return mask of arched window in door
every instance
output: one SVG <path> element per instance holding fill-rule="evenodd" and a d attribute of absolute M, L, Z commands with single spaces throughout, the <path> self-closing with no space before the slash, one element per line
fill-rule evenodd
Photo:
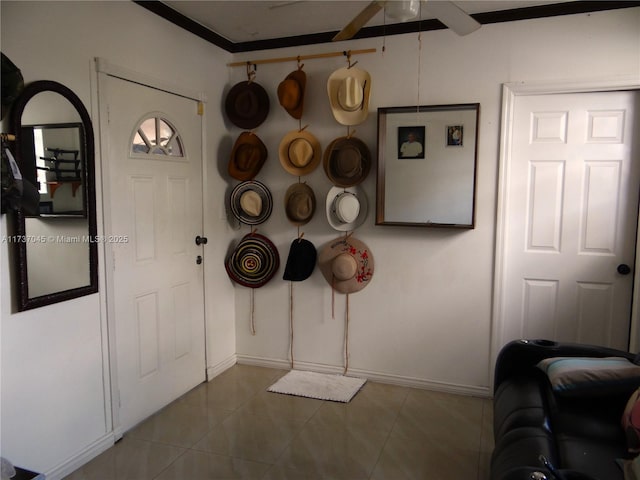
<path fill-rule="evenodd" d="M 162 155 L 176 157 L 183 157 L 184 153 L 183 144 L 180 135 L 176 129 L 167 119 L 154 115 L 143 120 L 138 126 L 132 142 L 131 153 L 136 154 Z"/>

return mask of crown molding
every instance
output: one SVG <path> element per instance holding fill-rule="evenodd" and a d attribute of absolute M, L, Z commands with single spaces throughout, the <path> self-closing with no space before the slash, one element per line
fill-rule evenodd
<path fill-rule="evenodd" d="M 237 53 L 324 43 L 330 43 L 337 31 L 326 32 L 304 35 L 234 43 L 211 30 L 180 13 L 159 0 L 131 0 L 136 4 L 158 15 L 172 23 L 213 44 L 231 53 Z M 580 14 L 608 10 L 636 7 L 640 6 L 640 1 L 632 0 L 627 1 L 607 0 L 594 1 L 590 0 L 578 0 L 553 4 L 474 14 L 473 18 L 483 25 L 557 16 Z M 362 28 L 353 38 L 368 38 L 444 29 L 448 28 L 437 19 L 368 27 Z"/>

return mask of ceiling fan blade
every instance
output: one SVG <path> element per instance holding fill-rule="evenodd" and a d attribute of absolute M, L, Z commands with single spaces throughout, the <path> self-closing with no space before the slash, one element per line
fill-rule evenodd
<path fill-rule="evenodd" d="M 338 41 L 347 40 L 353 37 L 357 32 L 383 8 L 385 2 L 383 1 L 374 0 L 370 3 L 337 34 L 332 39 L 332 41 Z"/>
<path fill-rule="evenodd" d="M 450 29 L 459 35 L 463 36 L 473 32 L 480 28 L 481 24 L 474 19 L 452 1 L 427 1 L 425 4 L 426 9 Z"/>

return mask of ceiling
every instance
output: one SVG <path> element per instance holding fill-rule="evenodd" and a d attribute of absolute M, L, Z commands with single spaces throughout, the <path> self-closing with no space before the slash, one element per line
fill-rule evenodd
<path fill-rule="evenodd" d="M 367 5 L 371 0 L 273 0 L 251 1 L 235 0 L 231 1 L 205 0 L 166 0 L 162 1 L 135 1 L 140 5 L 231 52 L 248 51 L 306 44 L 327 42 Z M 518 0 L 456 0 L 456 4 L 483 24 L 499 22 L 633 6 L 637 6 L 640 2 L 634 1 Z M 358 38 L 403 33 L 411 31 L 446 28 L 429 11 L 429 3 L 443 3 L 436 0 L 428 0 L 421 3 L 421 23 L 416 19 L 405 24 L 399 24 L 385 16 L 383 10 L 376 14 L 358 34 Z"/>

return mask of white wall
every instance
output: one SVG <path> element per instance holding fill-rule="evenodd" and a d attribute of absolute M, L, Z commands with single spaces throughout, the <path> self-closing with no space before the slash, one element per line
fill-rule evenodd
<path fill-rule="evenodd" d="M 501 99 L 501 85 L 505 82 L 556 82 L 610 78 L 640 78 L 640 8 L 491 25 L 463 38 L 449 31 L 422 33 L 420 46 L 417 33 L 386 38 L 386 53 L 381 52 L 383 39 L 366 39 L 344 43 L 237 55 L 236 61 L 351 49 L 377 48 L 378 52 L 353 58 L 372 75 L 370 116 L 356 131 L 376 155 L 376 107 L 480 102 L 478 157 L 477 214 L 475 231 L 462 231 L 374 226 L 374 212 L 354 234 L 371 247 L 377 267 L 371 285 L 350 297 L 350 371 L 356 373 L 443 389 L 488 393 L 491 369 L 490 358 L 492 293 Z M 331 319 L 331 290 L 318 270 L 307 281 L 295 285 L 294 356 L 303 368 L 342 367 L 345 296 L 336 297 L 336 319 Z M 240 361 L 259 363 L 285 361 L 288 355 L 289 329 L 288 283 L 281 280 L 282 269 L 275 280 L 255 293 L 256 337 L 249 333 L 249 291 L 239 286 L 236 293 L 237 349 Z M 256 80 L 270 92 L 273 111 L 257 131 L 271 154 L 259 178 L 273 190 L 275 209 L 273 216 L 259 229 L 276 243 L 284 263 L 291 241 L 298 231 L 287 223 L 282 207 L 284 191 L 296 178 L 284 172 L 277 158 L 278 143 L 285 133 L 298 125 L 277 103 L 276 86 L 296 66 L 292 63 L 259 65 Z M 345 65 L 344 58 L 304 61 L 308 87 L 303 122 L 325 147 L 334 138 L 347 132 L 333 120 L 327 99 L 326 82 L 332 71 Z M 318 247 L 338 235 L 328 224 L 322 211 L 330 184 L 321 167 L 305 178 L 314 189 L 319 201 L 319 213 L 301 230 Z M 375 173 L 363 183 L 373 211 L 375 196 Z M 243 79 L 244 68 L 234 70 L 234 83 Z M 234 137 L 240 131 L 232 126 Z M 246 226 L 236 237 L 249 230 Z"/>
<path fill-rule="evenodd" d="M 351 297 L 350 364 L 352 371 L 421 385 L 483 393 L 488 391 L 490 367 L 491 309 L 501 86 L 502 82 L 640 77 L 640 8 L 600 13 L 487 26 L 462 39 L 447 31 L 423 33 L 421 50 L 415 34 L 386 38 L 386 53 L 380 53 L 382 38 L 236 55 L 237 60 L 373 47 L 379 52 L 355 58 L 373 75 L 371 114 L 355 133 L 376 153 L 376 107 L 415 105 L 418 97 L 417 72 L 420 63 L 420 104 L 481 102 L 476 230 L 456 231 L 374 226 L 375 176 L 373 172 L 363 185 L 369 197 L 369 218 L 355 234 L 371 247 L 377 264 L 374 278 L 367 288 Z M 244 77 L 244 68 L 229 69 L 225 66 L 232 56 L 128 2 L 1 2 L 1 48 L 22 70 L 26 80 L 58 80 L 73 89 L 84 102 L 97 125 L 95 74 L 91 59 L 101 56 L 114 64 L 207 94 L 205 234 L 209 239 L 205 252 L 208 368 L 214 373 L 234 359 L 236 351 L 242 361 L 286 365 L 288 350 L 288 284 L 281 279 L 288 248 L 298 230 L 287 223 L 283 208 L 284 191 L 296 178 L 284 172 L 277 159 L 277 146 L 286 132 L 299 126 L 278 104 L 275 94 L 278 83 L 296 66 L 292 64 L 260 65 L 257 79 L 270 93 L 272 105 L 268 120 L 256 130 L 271 154 L 259 178 L 273 191 L 275 207 L 272 217 L 258 229 L 277 244 L 283 265 L 273 282 L 255 292 L 256 337 L 249 334 L 249 290 L 231 285 L 222 265 L 230 245 L 249 230 L 232 231 L 223 218 L 223 201 L 235 183 L 226 174 L 227 159 L 239 130 L 220 116 L 226 91 Z M 102 378 L 106 361 L 106 318 L 100 294 L 22 313 L 12 313 L 8 247 L 1 246 L 1 256 L 1 435 L 0 454 L 17 463 L 58 476 L 83 452 L 97 446 L 111 431 L 108 398 Z M 331 290 L 317 270 L 309 280 L 295 285 L 295 357 L 304 367 L 342 367 L 344 295 L 336 296 L 336 319 L 331 319 Z M 305 61 L 309 87 L 303 121 L 324 145 L 347 131 L 333 120 L 326 97 L 326 80 L 332 71 L 344 65 L 343 58 Z M 302 230 L 319 247 L 339 233 L 331 230 L 323 215 L 324 200 L 330 185 L 321 168 L 306 177 L 318 197 L 318 213 Z M 6 215 L 0 224 L 0 234 L 6 234 Z"/>
<path fill-rule="evenodd" d="M 26 82 L 45 79 L 59 81 L 73 90 L 85 104 L 93 119 L 98 153 L 99 143 L 97 100 L 93 59 L 100 56 L 112 63 L 191 90 L 204 92 L 209 101 L 206 107 L 207 140 L 205 161 L 208 190 L 205 202 L 214 214 L 205 216 L 205 233 L 210 239 L 205 251 L 207 283 L 207 350 L 209 367 L 213 369 L 234 356 L 235 348 L 233 289 L 218 268 L 223 262 L 230 234 L 219 213 L 224 200 L 217 192 L 225 190 L 217 168 L 218 149 L 225 135 L 225 128 L 218 112 L 222 89 L 228 82 L 228 73 L 224 66 L 230 58 L 229 54 L 158 17 L 131 2 L 58 2 L 1 1 L 1 49 L 21 70 Z M 10 259 L 8 246 L 4 242 L 0 244 L 1 276 L 1 379 L 0 454 L 17 464 L 50 474 L 52 479 L 64 475 L 78 457 L 109 445 L 112 430 L 109 400 L 106 317 L 104 310 L 104 270 L 100 274 L 100 294 L 20 313 L 12 313 L 12 290 L 9 284 Z M 1 235 L 6 235 L 7 216 L 2 216 Z M 98 213 L 101 220 L 102 199 L 98 197 Z M 100 157 L 96 169 L 100 175 Z"/>

